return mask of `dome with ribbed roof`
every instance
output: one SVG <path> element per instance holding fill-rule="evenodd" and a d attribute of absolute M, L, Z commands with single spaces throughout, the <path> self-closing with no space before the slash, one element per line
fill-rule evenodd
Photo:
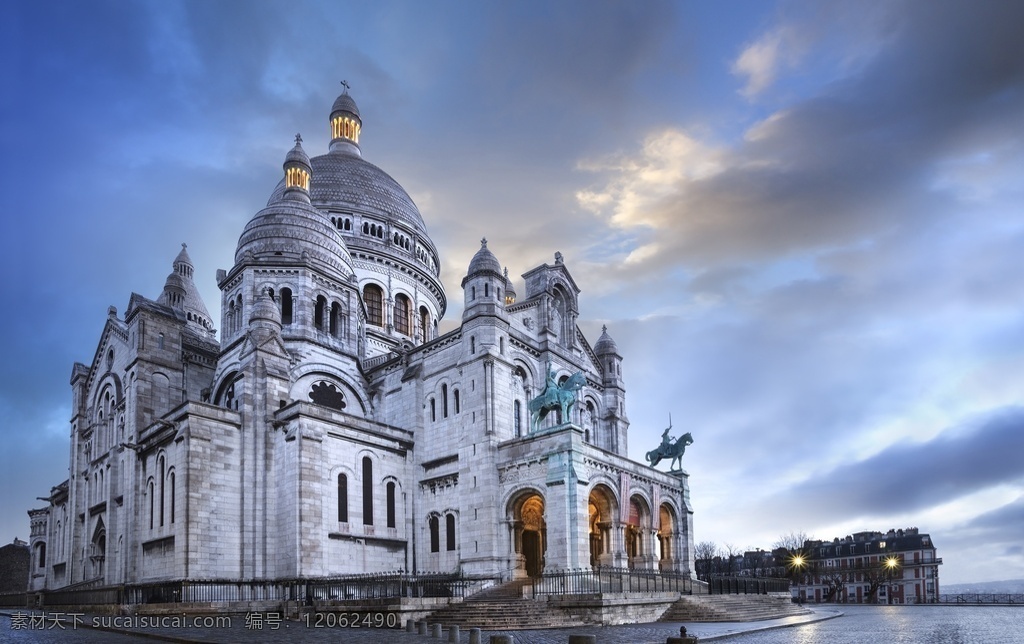
<path fill-rule="evenodd" d="M 332 116 L 340 112 L 347 112 L 356 116 L 361 117 L 357 106 L 353 98 L 348 94 L 347 89 L 334 101 L 331 112 Z"/>
<path fill-rule="evenodd" d="M 263 209 L 250 220 L 240 236 L 235 256 L 236 264 L 243 262 L 248 254 L 255 259 L 271 259 L 275 257 L 297 260 L 309 260 L 333 269 L 346 279 L 353 274 L 351 258 L 345 243 L 338 232 L 321 213 L 311 206 L 299 200 L 282 200 Z"/>
<path fill-rule="evenodd" d="M 292 186 L 286 196 L 283 181 L 281 187 L 281 198 L 269 204 L 248 222 L 239 239 L 234 259 L 237 265 L 249 257 L 256 260 L 280 258 L 318 263 L 323 267 L 332 269 L 342 277 L 347 278 L 353 275 L 352 261 L 347 247 L 339 232 L 320 211 L 308 203 L 307 199 L 288 198 L 296 193 L 305 194 L 305 190 Z M 285 172 L 300 165 L 305 153 L 301 150 L 301 137 L 296 137 L 296 146 L 286 155 Z"/>
<path fill-rule="evenodd" d="M 603 326 L 601 335 L 594 346 L 594 350 L 597 355 L 614 354 L 618 353 L 617 345 L 608 333 L 607 330 L 607 326 Z"/>
<path fill-rule="evenodd" d="M 471 261 L 467 272 L 467 276 L 482 272 L 490 272 L 502 277 L 503 275 L 501 266 L 494 254 L 487 248 L 487 240 L 485 238 L 481 240 L 481 247 L 474 256 Z"/>

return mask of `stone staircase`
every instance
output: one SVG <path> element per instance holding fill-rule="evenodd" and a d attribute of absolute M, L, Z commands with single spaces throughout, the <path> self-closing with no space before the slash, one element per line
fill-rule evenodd
<path fill-rule="evenodd" d="M 741 594 L 721 595 L 694 594 L 682 597 L 669 608 L 659 620 L 666 622 L 746 622 L 809 614 L 811 611 L 795 604 L 787 597 L 768 595 Z"/>
<path fill-rule="evenodd" d="M 451 604 L 428 615 L 424 620 L 431 624 L 438 623 L 447 628 L 455 624 L 463 628 L 480 628 L 486 630 L 517 630 L 571 626 L 583 624 L 583 620 L 562 610 L 549 607 L 546 602 L 523 598 L 523 587 L 529 585 L 530 580 L 522 579 L 496 586 L 466 598 L 463 602 Z"/>

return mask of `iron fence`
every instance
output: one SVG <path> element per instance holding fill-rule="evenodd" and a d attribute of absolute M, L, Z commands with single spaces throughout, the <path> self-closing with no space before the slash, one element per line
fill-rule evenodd
<path fill-rule="evenodd" d="M 919 597 L 912 597 L 907 599 L 907 603 L 922 604 L 926 603 L 933 604 L 947 604 L 970 605 L 988 604 L 1011 605 L 1024 605 L 1024 594 L 996 593 L 961 593 L 959 594 L 940 594 L 937 598 Z"/>
<path fill-rule="evenodd" d="M 0 593 L 0 606 L 5 607 L 25 607 L 28 600 L 28 594 L 24 592 L 19 593 Z"/>
<path fill-rule="evenodd" d="M 545 572 L 541 577 L 532 578 L 531 596 L 535 597 L 545 595 L 599 595 L 609 593 L 640 592 L 675 592 L 692 594 L 692 581 L 688 575 L 640 569 L 597 567 L 593 568 Z"/>
<path fill-rule="evenodd" d="M 120 604 L 226 603 L 231 602 L 295 602 L 310 605 L 317 602 L 374 600 L 409 597 L 463 597 L 475 587 L 492 580 L 488 578 L 471 578 L 456 574 L 412 574 L 395 572 L 384 574 L 369 574 L 338 578 L 279 580 L 182 580 L 90 588 L 71 588 L 33 593 L 28 597 L 42 606 L 74 606 Z"/>
<path fill-rule="evenodd" d="M 789 579 L 777 578 L 731 577 L 712 576 L 708 581 L 708 594 L 753 594 L 786 593 L 790 592 L 790 583 Z"/>

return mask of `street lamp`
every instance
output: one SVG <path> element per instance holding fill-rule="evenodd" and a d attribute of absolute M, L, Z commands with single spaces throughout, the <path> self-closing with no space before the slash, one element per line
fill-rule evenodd
<path fill-rule="evenodd" d="M 890 556 L 883 559 L 883 564 L 886 574 L 886 580 L 887 584 L 890 584 L 887 601 L 892 604 L 894 588 L 891 583 L 897 572 L 900 564 L 899 558 L 895 556 Z"/>

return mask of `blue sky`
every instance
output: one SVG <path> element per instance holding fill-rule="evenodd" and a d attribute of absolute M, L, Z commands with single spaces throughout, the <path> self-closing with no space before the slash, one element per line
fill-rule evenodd
<path fill-rule="evenodd" d="M 691 431 L 695 442 L 687 451 L 697 540 L 765 549 L 795 530 L 825 540 L 859 531 L 915 526 L 932 534 L 943 560 L 943 583 L 1024 578 L 1024 193 L 1024 4 L 1007 2 L 867 1 L 855 3 L 793 0 L 773 2 L 577 3 L 54 2 L 8 6 L 0 30 L 0 141 L 3 153 L 0 180 L 5 359 L 0 367 L 0 543 L 28 536 L 27 510 L 67 475 L 71 364 L 91 361 L 109 304 L 123 312 L 132 291 L 156 298 L 183 240 L 196 264 L 196 279 L 212 313 L 220 311 L 214 271 L 230 267 L 241 227 L 269 198 L 296 131 L 311 155 L 327 151 L 329 107 L 346 78 L 363 115 L 362 153 L 401 182 L 417 202 L 439 251 L 451 304 L 446 319 L 460 318 L 459 283 L 481 236 L 514 277 L 561 252 L 581 289 L 581 325 L 593 343 L 605 323 L 624 356 L 631 455 L 637 460 L 658 441 L 671 413 L 675 432 Z"/>

